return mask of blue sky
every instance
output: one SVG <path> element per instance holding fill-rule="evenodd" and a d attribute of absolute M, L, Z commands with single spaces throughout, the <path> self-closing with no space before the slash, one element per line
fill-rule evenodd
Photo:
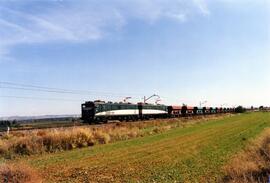
<path fill-rule="evenodd" d="M 159 94 L 164 104 L 181 104 L 198 105 L 200 101 L 208 100 L 207 105 L 218 106 L 224 103 L 228 106 L 241 105 L 247 106 L 270 105 L 269 93 L 270 89 L 270 1 L 230 0 L 105 0 L 0 0 L 0 81 L 77 90 L 87 90 L 91 94 L 77 95 L 30 91 L 4 88 L 6 85 L 0 83 L 0 116 L 19 115 L 64 114 L 79 114 L 81 101 L 99 99 L 119 101 L 125 96 L 133 96 L 132 102 L 139 102 L 144 95 L 148 96 L 154 93 Z M 8 96 L 28 97 L 28 99 L 6 98 Z M 65 99 L 64 101 L 56 100 L 44 100 L 49 99 Z"/>

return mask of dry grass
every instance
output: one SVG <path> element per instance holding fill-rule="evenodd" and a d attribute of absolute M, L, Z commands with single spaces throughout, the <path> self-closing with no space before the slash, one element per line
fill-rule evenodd
<path fill-rule="evenodd" d="M 226 176 L 223 180 L 224 182 L 233 183 L 251 183 L 258 182 L 260 183 L 267 182 L 270 174 L 270 129 L 266 129 L 264 133 L 257 139 L 252 142 L 250 146 L 235 156 L 232 160 L 229 165 L 224 168 Z"/>
<path fill-rule="evenodd" d="M 0 166 L 0 182 L 3 183 L 40 183 L 42 182 L 39 176 L 36 171 L 25 165 L 15 163 L 17 164 L 7 164 Z"/>
<path fill-rule="evenodd" d="M 180 127 L 184 127 L 191 124 L 198 123 L 211 119 L 220 118 L 221 116 L 218 117 L 213 115 L 213 116 L 193 118 L 192 119 L 178 119 L 154 120 L 145 122 L 123 123 L 115 123 L 106 125 L 102 125 L 98 127 L 93 126 L 79 127 L 66 128 L 48 129 L 38 130 L 22 131 L 12 132 L 8 135 L 2 136 L 0 140 L 0 154 L 6 158 L 13 158 L 14 155 L 25 155 L 40 154 L 46 152 L 53 153 L 53 152 L 69 150 L 77 148 L 89 147 L 98 144 L 105 144 L 117 141 L 130 139 L 158 133 L 162 133 L 173 128 Z M 189 121 L 189 123 L 185 122 Z"/>
<path fill-rule="evenodd" d="M 93 129 L 85 127 L 73 127 L 75 128 L 61 129 L 45 130 L 41 131 L 39 130 L 28 132 L 22 132 L 25 133 L 30 133 L 28 134 L 21 135 L 12 134 L 5 138 L 0 141 L 0 152 L 2 155 L 9 156 L 16 154 L 21 155 L 28 155 L 41 153 L 46 152 L 54 152 L 68 150 L 85 147 L 92 146 L 96 144 L 106 144 L 115 141 L 119 140 L 132 138 L 136 137 L 140 134 L 138 128 L 126 128 L 122 127 L 116 128 L 103 128 Z"/>

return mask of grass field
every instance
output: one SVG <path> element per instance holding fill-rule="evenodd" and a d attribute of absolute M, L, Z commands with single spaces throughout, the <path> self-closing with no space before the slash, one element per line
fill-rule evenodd
<path fill-rule="evenodd" d="M 22 130 L 41 129 L 52 128 L 69 127 L 83 125 L 83 124 L 78 121 L 80 120 L 75 119 L 72 122 L 72 118 L 67 118 L 69 119 L 64 119 L 60 120 L 56 119 L 43 119 L 31 121 L 19 121 L 14 125 L 13 123 L 11 126 L 11 130 L 14 131 Z M 7 128 L 6 125 L 1 125 L 0 128 L 0 132 L 6 132 Z"/>
<path fill-rule="evenodd" d="M 270 126 L 270 113 L 254 113 L 250 114 L 245 114 L 214 120 L 184 128 L 176 128 L 161 134 L 149 136 L 103 145 L 98 145 L 93 147 L 51 154 L 46 154 L 39 156 L 30 156 L 19 160 L 38 170 L 45 181 L 46 182 L 147 182 L 217 182 L 222 179 L 223 173 L 222 168 L 230 159 L 232 155 L 236 153 L 246 145 L 248 141 L 261 133 L 264 128 Z"/>

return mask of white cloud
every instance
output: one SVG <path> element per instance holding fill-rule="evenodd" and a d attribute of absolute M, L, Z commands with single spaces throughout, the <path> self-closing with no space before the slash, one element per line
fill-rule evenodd
<path fill-rule="evenodd" d="M 128 1 L 118 0 L 119 4 L 122 4 L 122 8 L 123 6 L 127 13 L 128 11 L 128 16 L 146 21 L 147 22 L 154 23 L 162 19 L 176 20 L 180 22 L 185 22 L 192 13 L 197 12 L 204 14 L 205 13 L 201 10 L 206 11 L 207 9 L 206 3 L 202 0 L 198 1 L 194 0 L 169 0 L 171 1 L 163 0 L 132 0 Z"/>
<path fill-rule="evenodd" d="M 189 15 L 194 11 L 198 11 L 203 14 L 209 14 L 209 11 L 204 0 L 195 0 L 191 1 L 185 0 L 173 0 L 169 1 L 161 0 L 115 0 L 104 3 L 97 1 L 52 1 L 40 8 L 35 1 L 29 1 L 24 2 L 0 3 L 0 54 L 2 58 L 8 54 L 8 48 L 18 44 L 22 44 L 41 43 L 54 41 L 85 42 L 104 38 L 109 34 L 120 29 L 132 19 L 138 19 L 150 23 L 155 23 L 161 19 L 175 20 L 179 22 L 183 22 L 187 21 Z M 29 6 L 31 9 L 24 8 Z M 15 3 L 17 6 L 11 6 Z"/>
<path fill-rule="evenodd" d="M 8 47 L 5 47 L 0 45 L 0 63 L 2 63 L 7 61 L 11 61 L 14 60 L 10 57 L 9 53 L 9 51 Z"/>
<path fill-rule="evenodd" d="M 205 0 L 193 0 L 193 1 L 204 15 L 209 15 L 210 13 L 209 9 L 208 8 L 207 4 Z"/>
<path fill-rule="evenodd" d="M 88 13 L 86 9 L 82 9 L 77 12 L 73 10 L 68 9 L 58 10 L 54 10 L 50 13 L 33 15 L 23 12 L 21 12 L 9 9 L 3 9 L 8 18 L 0 17 L 0 27 L 2 31 L 0 31 L 0 37 L 3 43 L 7 45 L 17 43 L 30 43 L 52 41 L 58 40 L 77 41 L 86 41 L 94 39 L 100 39 L 102 32 L 102 26 L 105 26 L 111 22 L 118 22 L 118 20 L 119 16 L 114 16 L 114 14 L 111 14 L 106 17 L 102 17 L 97 14 Z M 104 20 L 107 18 L 109 20 Z"/>

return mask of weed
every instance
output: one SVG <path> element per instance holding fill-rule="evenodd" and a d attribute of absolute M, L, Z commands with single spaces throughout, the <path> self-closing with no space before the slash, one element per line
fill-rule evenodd
<path fill-rule="evenodd" d="M 1 166 L 0 167 L 0 182 L 7 183 L 40 183 L 42 182 L 39 176 L 36 171 L 25 165 L 21 164 L 5 164 Z"/>
<path fill-rule="evenodd" d="M 267 129 L 259 138 L 255 140 L 245 149 L 236 155 L 228 165 L 224 167 L 225 172 L 226 176 L 224 177 L 223 182 L 238 183 L 246 183 L 263 182 L 267 182 L 270 170 L 269 161 L 270 163 L 270 129 Z"/>

